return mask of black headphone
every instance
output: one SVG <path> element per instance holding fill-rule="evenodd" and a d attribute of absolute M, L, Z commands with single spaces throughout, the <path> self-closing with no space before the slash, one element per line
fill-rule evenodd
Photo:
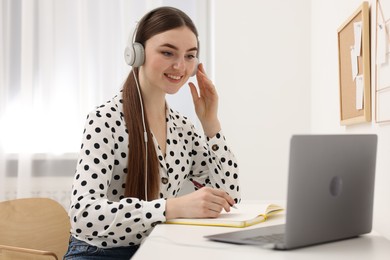
<path fill-rule="evenodd" d="M 133 67 L 139 67 L 143 65 L 145 60 L 145 51 L 143 46 L 141 43 L 135 42 L 135 38 L 138 26 L 138 23 L 131 36 L 128 40 L 127 45 L 124 52 L 124 57 L 127 64 Z M 198 61 L 198 53 L 197 56 L 197 63 L 193 72 L 190 76 L 195 76 L 196 74 L 199 62 Z"/>

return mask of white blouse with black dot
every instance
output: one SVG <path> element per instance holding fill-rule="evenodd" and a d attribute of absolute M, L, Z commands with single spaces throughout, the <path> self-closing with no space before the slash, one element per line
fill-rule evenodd
<path fill-rule="evenodd" d="M 165 207 L 166 199 L 176 196 L 186 181 L 193 179 L 205 185 L 225 190 L 236 202 L 240 202 L 240 196 L 237 161 L 227 144 L 221 131 L 214 138 L 204 140 L 187 118 L 167 107 L 167 133 L 166 156 L 164 157 L 155 138 L 153 139 L 160 164 L 160 199 L 149 201 L 124 197 L 126 175 L 131 173 L 131 168 L 127 164 L 128 142 L 128 135 L 123 115 L 122 92 L 89 114 L 86 121 L 78 163 L 73 183 L 73 188 L 69 213 L 71 220 L 71 234 L 77 238 L 92 245 L 103 248 L 137 245 L 147 236 L 155 225 L 166 221 L 165 214 Z"/>

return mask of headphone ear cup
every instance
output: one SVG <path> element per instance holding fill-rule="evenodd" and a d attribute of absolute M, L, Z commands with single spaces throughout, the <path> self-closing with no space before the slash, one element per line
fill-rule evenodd
<path fill-rule="evenodd" d="M 134 48 L 133 50 L 132 46 L 128 46 L 125 48 L 124 55 L 125 61 L 128 65 L 132 66 L 132 65 L 134 62 Z"/>
<path fill-rule="evenodd" d="M 126 47 L 125 50 L 124 55 L 126 63 L 131 66 L 136 67 L 143 65 L 145 57 L 144 49 L 142 45 L 143 44 L 137 43 L 139 42 L 134 42 L 134 43 Z"/>
<path fill-rule="evenodd" d="M 139 67 L 144 64 L 145 57 L 145 53 L 143 45 L 137 42 L 134 42 L 133 45 L 135 55 L 133 67 Z"/>

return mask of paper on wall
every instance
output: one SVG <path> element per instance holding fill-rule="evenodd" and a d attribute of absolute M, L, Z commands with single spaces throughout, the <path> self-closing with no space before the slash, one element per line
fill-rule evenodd
<path fill-rule="evenodd" d="M 355 80 L 356 88 L 356 109 L 359 110 L 363 109 L 363 104 L 364 90 L 364 86 L 363 75 L 360 75 L 356 76 L 356 82 Z"/>
<path fill-rule="evenodd" d="M 362 33 L 362 23 L 361 21 L 359 22 L 355 22 L 354 25 L 354 43 L 355 55 L 357 56 L 361 56 L 361 51 Z"/>
<path fill-rule="evenodd" d="M 350 48 L 351 58 L 352 74 L 352 79 L 354 80 L 358 74 L 358 58 L 356 54 L 355 55 L 355 51 L 354 46 L 351 46 Z"/>

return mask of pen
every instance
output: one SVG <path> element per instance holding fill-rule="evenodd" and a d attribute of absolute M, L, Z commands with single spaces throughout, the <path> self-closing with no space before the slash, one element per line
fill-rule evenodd
<path fill-rule="evenodd" d="M 205 187 L 203 185 L 198 182 L 194 180 L 191 180 L 191 181 L 194 185 L 195 187 L 199 189 Z M 231 207 L 236 209 L 238 208 L 234 205 L 230 205 Z"/>

